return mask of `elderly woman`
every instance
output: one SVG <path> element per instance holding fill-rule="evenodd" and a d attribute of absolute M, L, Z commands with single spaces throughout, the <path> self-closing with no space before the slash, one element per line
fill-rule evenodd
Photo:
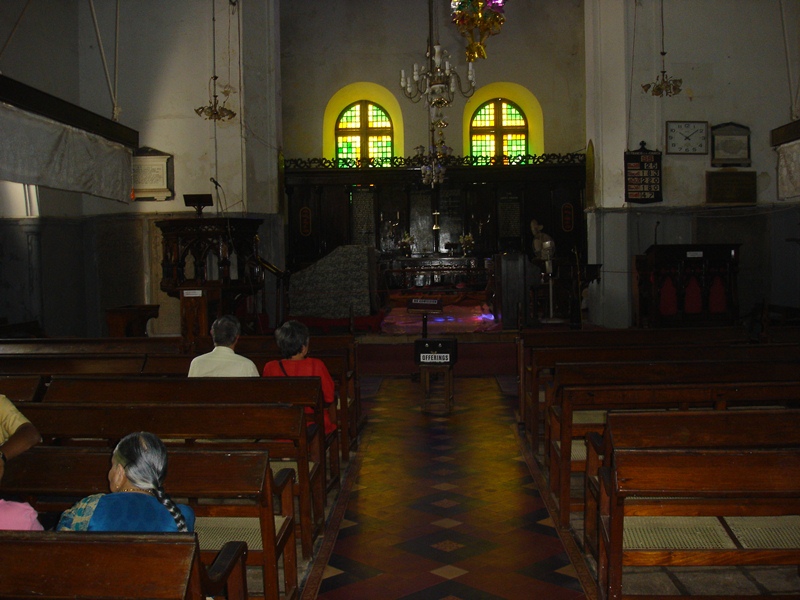
<path fill-rule="evenodd" d="M 315 376 L 320 377 L 325 406 L 330 407 L 334 401 L 335 385 L 325 365 L 321 360 L 307 356 L 309 348 L 309 331 L 306 325 L 297 321 L 288 321 L 275 331 L 275 338 L 283 359 L 266 363 L 263 369 L 263 377 L 302 377 Z M 331 420 L 328 410 L 324 410 L 324 423 L 326 436 L 337 430 L 337 425 Z M 306 412 L 313 415 L 313 410 L 307 407 Z"/>
<path fill-rule="evenodd" d="M 192 531 L 194 527 L 194 513 L 189 506 L 175 504 L 162 488 L 167 469 L 167 454 L 165 445 L 156 435 L 146 432 L 130 433 L 119 442 L 112 455 L 112 463 L 108 475 L 110 494 L 97 494 L 86 497 L 64 512 L 57 526 L 57 530 L 86 531 L 142 532 L 159 532 Z"/>

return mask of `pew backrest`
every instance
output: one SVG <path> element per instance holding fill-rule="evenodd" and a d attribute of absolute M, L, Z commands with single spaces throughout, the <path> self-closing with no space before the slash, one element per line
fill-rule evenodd
<path fill-rule="evenodd" d="M 0 552 L 3 556 L 3 575 L 0 579 L 0 597 L 49 599 L 76 598 L 107 598 L 118 597 L 181 600 L 205 598 L 200 585 L 199 560 L 194 534 L 126 534 L 47 532 L 20 532 L 2 531 L 0 535 Z"/>
<path fill-rule="evenodd" d="M 43 376 L 34 375 L 22 376 L 0 376 L 0 394 L 4 395 L 13 402 L 28 402 L 40 400 L 44 393 L 45 389 L 45 382 Z"/>
<path fill-rule="evenodd" d="M 47 376 L 57 374 L 140 374 L 145 363 L 146 354 L 99 354 L 79 353 L 77 354 L 8 354 L 0 356 L 0 374 L 33 374 Z"/>

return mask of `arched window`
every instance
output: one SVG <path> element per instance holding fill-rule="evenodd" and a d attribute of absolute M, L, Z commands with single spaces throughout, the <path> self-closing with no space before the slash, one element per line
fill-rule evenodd
<path fill-rule="evenodd" d="M 503 98 L 496 98 L 481 104 L 474 113 L 470 122 L 470 152 L 472 156 L 505 158 L 519 156 L 528 154 L 528 125 L 526 117 L 519 106 Z"/>
<path fill-rule="evenodd" d="M 340 114 L 337 120 L 335 136 L 336 142 L 336 159 L 340 166 L 347 166 L 346 159 L 361 160 L 366 162 L 371 158 L 375 166 L 388 166 L 393 153 L 393 128 L 391 120 L 387 112 L 380 106 L 367 100 L 360 100 L 346 107 Z"/>

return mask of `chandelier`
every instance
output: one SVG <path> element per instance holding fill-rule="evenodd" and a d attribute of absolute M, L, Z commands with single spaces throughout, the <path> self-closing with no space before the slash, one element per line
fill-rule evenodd
<path fill-rule="evenodd" d="M 485 44 L 488 37 L 499 34 L 505 20 L 503 9 L 505 0 L 451 0 L 452 21 L 457 27 L 462 36 L 468 40 L 466 51 L 466 59 L 470 64 L 478 58 L 486 58 Z"/>
<path fill-rule="evenodd" d="M 216 84 L 217 76 L 213 75 L 209 81 L 209 104 L 195 109 L 196 114 L 203 117 L 208 120 L 229 120 L 237 114 L 225 106 L 231 93 L 233 93 L 233 88 L 228 84 L 222 88 L 221 93 L 226 97 L 220 106 L 218 99 L 218 95 L 216 92 Z"/>
<path fill-rule="evenodd" d="M 670 97 L 681 93 L 682 79 L 671 77 L 666 74 L 665 61 L 666 52 L 664 48 L 664 17 L 663 0 L 661 0 L 660 14 L 661 26 L 661 69 L 660 73 L 653 82 L 642 84 L 643 92 L 647 93 L 648 91 L 654 96 L 661 97 L 665 96 Z"/>
<path fill-rule="evenodd" d="M 237 115 L 233 110 L 227 108 L 226 105 L 230 97 L 235 91 L 233 87 L 229 83 L 222 87 L 221 92 L 225 99 L 220 105 L 217 92 L 217 83 L 218 77 L 216 73 L 216 17 L 214 0 L 211 1 L 212 14 L 212 62 L 213 72 L 208 84 L 208 104 L 195 108 L 194 110 L 196 114 L 208 120 L 217 121 L 226 121 L 231 119 Z M 231 59 L 230 36 L 230 26 L 229 24 L 228 35 L 228 78 L 230 81 L 230 65 Z M 230 10 L 235 12 L 237 0 L 230 0 Z"/>
<path fill-rule="evenodd" d="M 401 70 L 400 86 L 407 98 L 416 103 L 424 99 L 427 106 L 442 108 L 451 105 L 456 92 L 468 98 L 472 96 L 475 90 L 475 75 L 472 63 L 468 63 L 467 81 L 465 86 L 454 66 L 449 62 L 449 55 L 438 42 L 438 32 L 434 39 L 433 0 L 429 0 L 429 18 L 428 22 L 429 28 L 428 46 L 426 54 L 426 62 L 422 64 L 414 63 L 412 75 L 406 77 L 406 70 Z"/>

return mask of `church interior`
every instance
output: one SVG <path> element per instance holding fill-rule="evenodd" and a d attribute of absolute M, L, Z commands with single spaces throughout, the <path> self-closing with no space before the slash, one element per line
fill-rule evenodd
<path fill-rule="evenodd" d="M 211 440 L 236 453 L 270 454 L 267 488 L 284 485 L 275 465 L 292 460 L 294 500 L 274 503 L 294 524 L 266 525 L 236 503 L 261 502 L 223 480 L 208 494 L 225 508 L 197 508 L 198 519 L 251 518 L 245 568 L 231 567 L 221 588 L 199 567 L 200 596 L 259 595 L 267 600 L 364 598 L 401 599 L 776 597 L 800 595 L 800 459 L 797 362 L 800 357 L 800 5 L 796 0 L 348 0 L 331 4 L 317 0 L 6 0 L 0 6 L 0 390 L 38 427 L 44 441 L 0 468 L 0 497 L 25 500 L 43 513 L 55 511 L 46 491 L 81 497 L 79 483 L 29 481 L 34 466 L 64 463 L 83 438 L 115 444 L 103 420 L 121 402 L 131 411 L 125 423 L 150 423 L 157 434 L 187 440 L 175 450 L 178 462 Z M 274 333 L 287 321 L 304 323 L 311 334 L 305 352 L 323 361 L 335 383 L 336 402 L 326 408 L 307 382 L 239 381 L 196 387 L 186 375 L 192 358 L 213 350 L 212 323 L 231 314 L 242 324 L 235 352 L 252 360 L 260 374 L 268 361 L 281 358 Z M 201 410 L 256 413 L 275 404 L 318 419 L 306 429 L 248 444 Z M 164 398 L 197 416 L 196 429 L 156 418 Z M 196 568 L 215 557 L 199 524 Z M 36 543 L 40 538 L 0 534 L 0 547 Z M 191 476 L 176 475 L 175 488 L 193 503 Z M 104 470 L 85 491 L 107 492 Z M 334 434 L 320 432 L 324 412 L 338 425 Z M 83 401 L 96 412 L 75 426 Z M 0 583 L 0 595 L 24 593 Z"/>

